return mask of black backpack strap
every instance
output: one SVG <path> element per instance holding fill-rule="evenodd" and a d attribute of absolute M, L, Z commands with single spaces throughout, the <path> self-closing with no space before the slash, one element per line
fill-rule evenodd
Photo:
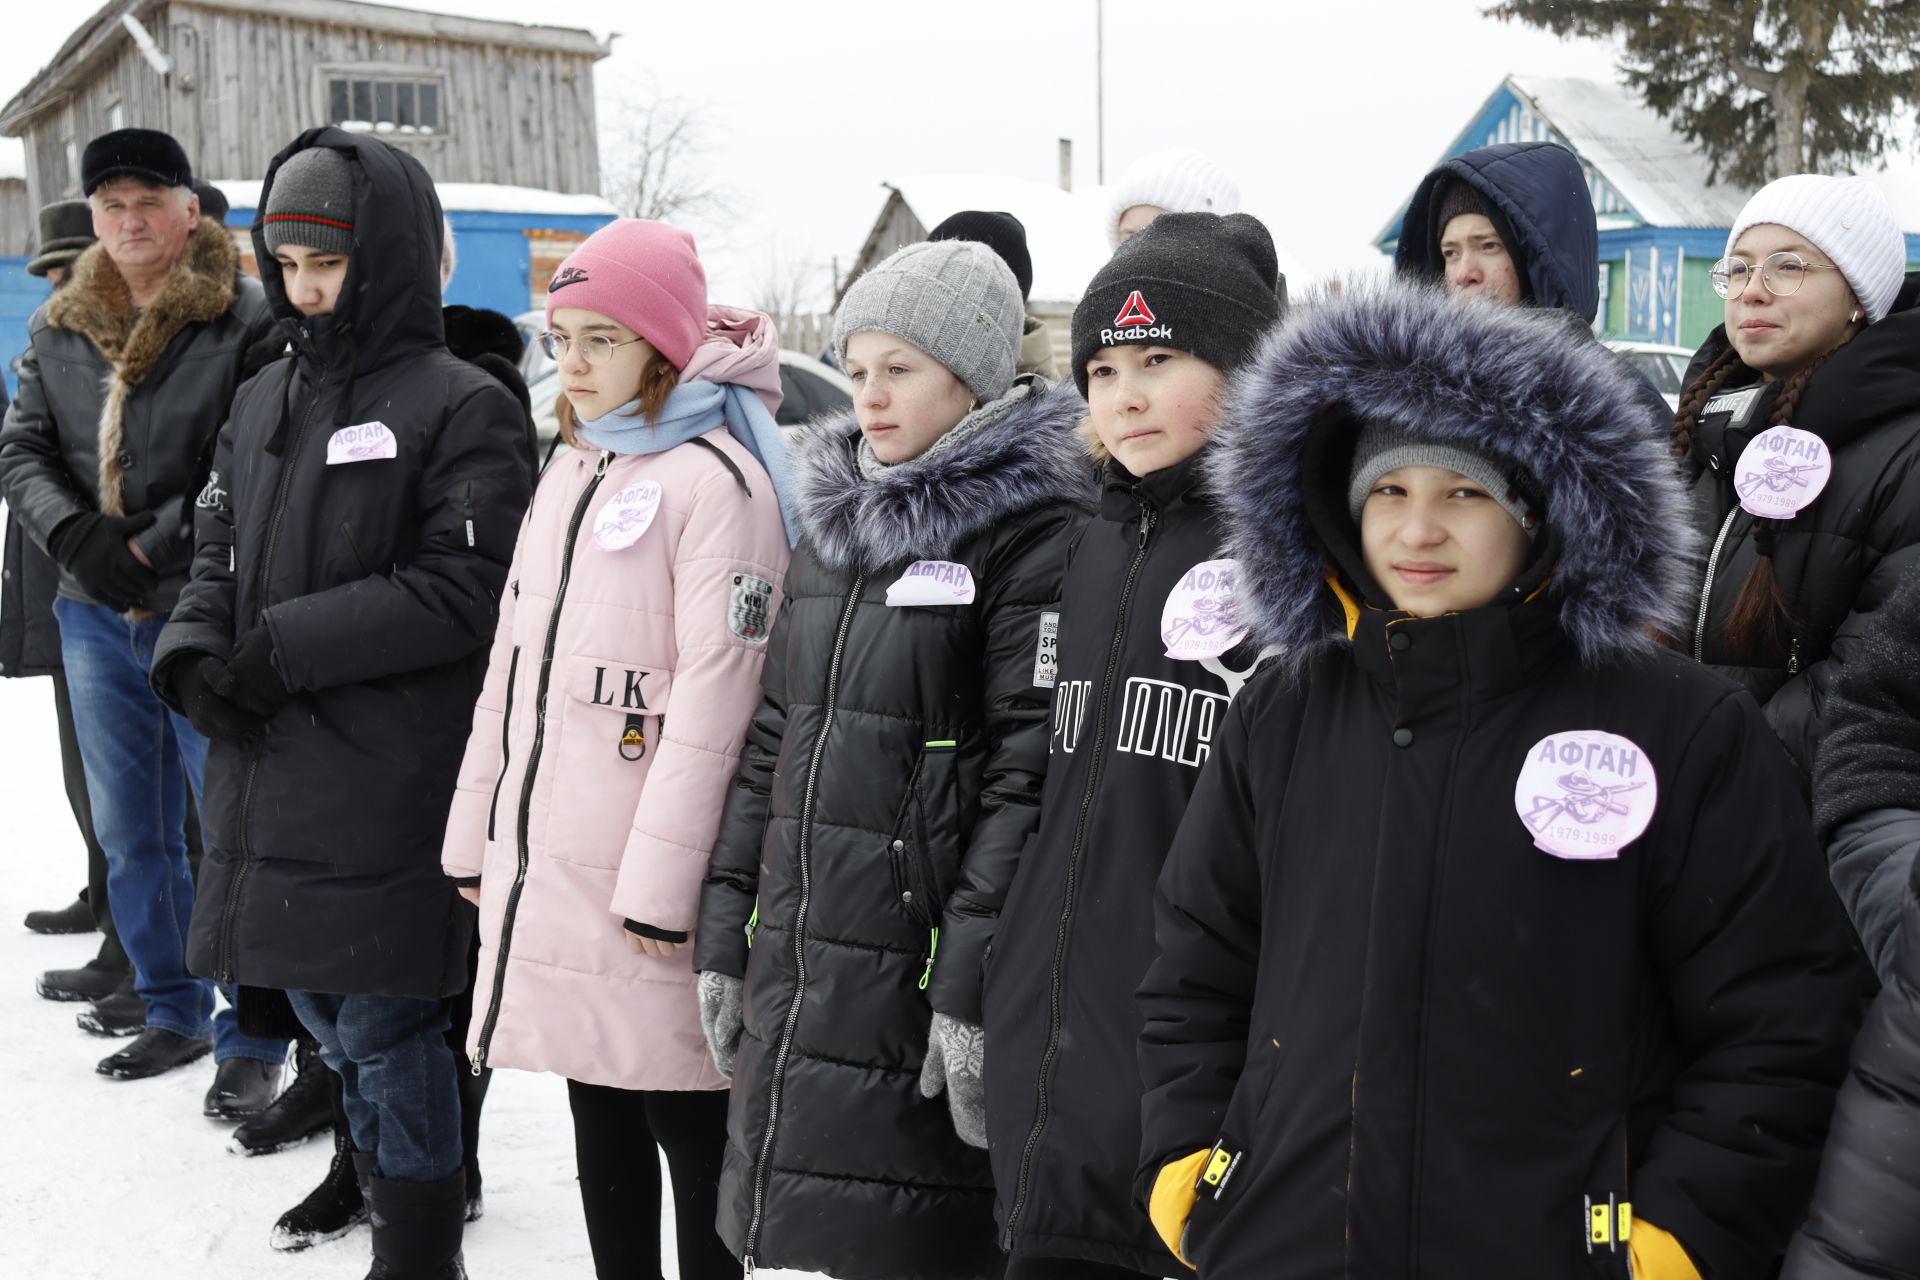
<path fill-rule="evenodd" d="M 748 497 L 752 497 L 752 492 L 742 471 L 732 458 L 714 443 L 703 436 L 693 438 L 691 443 L 699 445 L 711 452 L 725 466 Z"/>

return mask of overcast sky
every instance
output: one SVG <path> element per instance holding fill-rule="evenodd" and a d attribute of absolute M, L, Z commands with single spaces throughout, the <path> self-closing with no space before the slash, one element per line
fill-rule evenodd
<path fill-rule="evenodd" d="M 706 138 L 704 166 L 736 196 L 737 214 L 695 223 L 716 300 L 749 300 L 773 263 L 815 263 L 822 295 L 831 257 L 850 262 L 883 203 L 882 181 L 918 173 L 984 171 L 1053 182 L 1060 136 L 1074 139 L 1077 184 L 1096 181 L 1094 0 L 814 0 L 736 0 L 724 5 L 621 4 L 614 0 L 454 0 L 406 5 L 491 18 L 623 31 L 596 71 L 599 97 L 664 95 L 691 106 Z M 1247 210 L 1263 217 L 1286 253 L 1311 272 L 1338 271 L 1369 260 L 1371 239 L 1503 76 L 1512 72 L 1613 79 L 1613 49 L 1485 19 L 1476 0 L 1106 0 L 1106 174 L 1114 180 L 1138 154 L 1180 144 L 1207 150 L 1239 180 Z M 87 9 L 79 4 L 10 4 L 0 55 L 0 97 L 10 97 L 51 57 Z"/>

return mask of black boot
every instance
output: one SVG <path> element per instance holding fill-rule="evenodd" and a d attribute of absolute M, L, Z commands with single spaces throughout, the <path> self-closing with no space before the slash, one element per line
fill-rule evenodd
<path fill-rule="evenodd" d="M 461 1246 L 466 1206 L 466 1176 L 464 1170 L 432 1183 L 399 1181 L 373 1176 L 367 1186 L 373 1233 L 373 1264 L 365 1280 L 466 1280 Z"/>
<path fill-rule="evenodd" d="M 235 1131 L 228 1148 L 231 1153 L 247 1156 L 270 1154 L 296 1146 L 334 1126 L 333 1112 L 328 1095 L 331 1072 L 320 1058 L 316 1043 L 304 1038 L 295 1043 L 295 1077 L 264 1111 L 246 1120 Z"/>
<path fill-rule="evenodd" d="M 479 1220 L 484 1215 L 483 1180 L 477 1157 L 480 1119 L 492 1072 L 490 1068 L 485 1068 L 476 1077 L 462 1056 L 457 1059 L 462 1068 L 459 1077 L 459 1091 L 466 1191 L 465 1221 L 470 1223 Z"/>
<path fill-rule="evenodd" d="M 260 1114 L 272 1102 L 283 1070 L 282 1065 L 249 1058 L 233 1058 L 216 1063 L 215 1078 L 203 1100 L 203 1114 L 209 1118 L 237 1121 Z"/>
<path fill-rule="evenodd" d="M 138 1035 L 146 1026 L 146 1006 L 135 990 L 131 977 L 123 979 L 122 986 L 110 995 L 96 1001 L 76 1016 L 77 1026 L 91 1034 L 106 1037 L 124 1037 Z"/>
<path fill-rule="evenodd" d="M 113 968 L 96 958 L 77 969 L 52 970 L 42 973 L 36 982 L 36 991 L 45 999 L 62 1002 L 97 1001 L 114 993 L 126 976 L 125 971 Z"/>
<path fill-rule="evenodd" d="M 341 1103 L 339 1079 L 321 1064 L 334 1130 L 334 1154 L 324 1180 L 298 1204 L 281 1216 L 274 1227 L 269 1242 L 275 1250 L 298 1251 L 342 1236 L 367 1218 L 363 1176 L 357 1167 L 363 1159 L 371 1170 L 371 1158 L 355 1151 Z"/>
<path fill-rule="evenodd" d="M 96 1069 L 99 1074 L 125 1080 L 152 1078 L 195 1061 L 212 1051 L 211 1037 L 186 1037 L 165 1029 L 148 1027 L 126 1048 L 100 1061 Z"/>
<path fill-rule="evenodd" d="M 88 902 L 87 892 L 84 888 L 77 899 L 63 908 L 31 911 L 26 915 L 24 922 L 26 928 L 39 934 L 52 935 L 80 934 L 95 931 L 96 925 L 92 909 Z"/>

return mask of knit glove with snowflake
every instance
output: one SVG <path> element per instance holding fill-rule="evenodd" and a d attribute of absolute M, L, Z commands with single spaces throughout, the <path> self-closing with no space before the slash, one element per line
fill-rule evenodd
<path fill-rule="evenodd" d="M 919 1084 L 922 1095 L 930 1100 L 946 1092 L 956 1133 L 966 1144 L 982 1149 L 988 1145 L 985 1124 L 985 1099 L 983 1079 L 984 1032 L 981 1027 L 935 1011 L 932 1018 L 929 1047 Z"/>

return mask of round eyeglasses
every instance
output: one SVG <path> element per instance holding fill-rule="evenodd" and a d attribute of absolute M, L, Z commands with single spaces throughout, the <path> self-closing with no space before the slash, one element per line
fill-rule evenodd
<path fill-rule="evenodd" d="M 608 362 L 617 348 L 645 340 L 640 338 L 617 342 L 601 334 L 589 334 L 577 340 L 580 346 L 580 354 L 588 365 L 601 365 Z M 547 331 L 539 335 L 540 345 L 547 356 L 557 362 L 565 358 L 567 352 L 575 340 Z"/>
<path fill-rule="evenodd" d="M 1710 273 L 1710 280 L 1717 294 L 1726 300 L 1740 297 L 1753 277 L 1758 274 L 1769 293 L 1777 297 L 1791 296 L 1800 290 L 1809 270 L 1839 270 L 1834 265 L 1808 261 L 1790 250 L 1770 254 L 1755 267 L 1739 257 L 1726 257 L 1715 263 Z"/>

